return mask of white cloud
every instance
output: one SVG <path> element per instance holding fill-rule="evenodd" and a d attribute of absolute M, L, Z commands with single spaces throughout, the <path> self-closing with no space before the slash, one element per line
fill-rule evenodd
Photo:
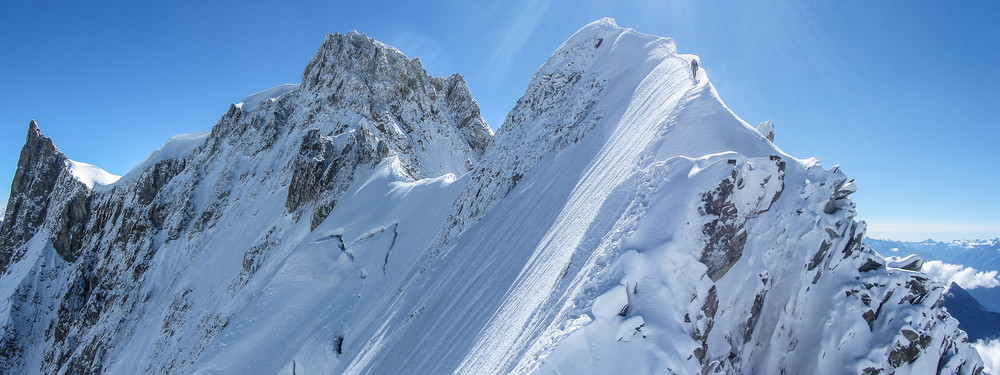
<path fill-rule="evenodd" d="M 928 261 L 924 263 L 921 271 L 927 274 L 931 279 L 947 284 L 954 282 L 964 289 L 985 288 L 990 288 L 1000 286 L 1000 282 L 997 278 L 998 271 L 991 271 L 983 272 L 971 267 L 967 267 L 960 265 L 945 263 L 941 261 Z"/>
<path fill-rule="evenodd" d="M 979 352 L 979 353 L 982 358 L 985 365 L 985 369 L 987 373 L 997 374 L 1000 373 L 1000 340 L 992 340 L 988 341 L 977 341 L 970 344 Z"/>

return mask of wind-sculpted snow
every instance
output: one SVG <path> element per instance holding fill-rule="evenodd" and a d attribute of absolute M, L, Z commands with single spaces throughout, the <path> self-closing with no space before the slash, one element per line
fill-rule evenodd
<path fill-rule="evenodd" d="M 278 99 L 283 95 L 298 88 L 299 84 L 282 84 L 266 90 L 256 93 L 245 98 L 239 103 L 236 104 L 243 110 L 249 112 L 254 111 L 263 102 L 267 101 L 272 102 Z"/>
<path fill-rule="evenodd" d="M 71 174 L 90 189 L 92 189 L 96 186 L 103 186 L 110 185 L 116 182 L 121 176 L 113 175 L 98 167 L 88 164 L 67 159 L 65 163 Z"/>
<path fill-rule="evenodd" d="M 774 146 L 773 125 L 754 129 L 726 108 L 694 56 L 679 54 L 672 39 L 641 34 L 604 19 L 580 29 L 541 67 L 494 139 L 461 77 L 428 78 L 418 61 L 360 34 L 330 35 L 304 71 L 302 85 L 265 91 L 230 109 L 208 135 L 177 138 L 119 181 L 93 190 L 65 173 L 64 157 L 32 125 L 15 188 L 2 230 L 5 262 L 2 285 L 0 360 L 5 373 L 377 373 L 978 373 L 983 364 L 951 317 L 937 305 L 944 288 L 917 271 L 921 262 L 889 263 L 861 243 L 865 224 L 854 221 L 853 184 L 837 167 L 826 170 L 814 159 L 797 160 Z M 41 213 L 24 203 L 61 213 Z"/>

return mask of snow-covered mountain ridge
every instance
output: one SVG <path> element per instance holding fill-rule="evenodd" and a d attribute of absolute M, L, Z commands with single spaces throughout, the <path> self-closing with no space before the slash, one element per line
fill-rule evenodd
<path fill-rule="evenodd" d="M 329 35 L 303 73 L 302 84 L 263 91 L 231 107 L 209 134 L 178 136 L 121 179 L 105 186 L 85 185 L 67 169 L 66 159 L 32 122 L 0 234 L 0 299 L 0 366 L 9 373 L 505 373 L 978 373 L 983 364 L 953 320 L 937 304 L 944 289 L 912 268 L 895 268 L 861 243 L 865 225 L 854 221 L 853 184 L 838 168 L 825 169 L 814 159 L 795 159 L 774 146 L 773 124 L 751 127 L 725 107 L 695 56 L 679 54 L 673 40 L 638 33 L 606 19 L 589 24 L 566 41 L 540 69 L 496 135 L 487 127 L 462 77 L 429 78 L 416 60 L 359 33 Z"/>

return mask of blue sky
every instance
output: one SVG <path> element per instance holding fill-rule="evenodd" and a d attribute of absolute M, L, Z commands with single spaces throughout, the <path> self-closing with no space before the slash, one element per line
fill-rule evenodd
<path fill-rule="evenodd" d="M 869 222 L 872 237 L 918 240 L 1000 236 L 997 160 L 1000 125 L 993 113 L 1000 103 L 1000 1 L 930 2 L 879 1 L 809 2 L 777 1 L 540 1 L 399 3 L 277 1 L 77 2 L 0 1 L 0 202 L 5 202 L 28 121 L 33 118 L 70 158 L 99 166 L 115 174 L 124 174 L 173 134 L 209 130 L 232 102 L 280 83 L 295 83 L 326 33 L 358 30 L 419 58 L 432 75 L 464 74 L 492 127 L 498 127 L 527 84 L 533 72 L 562 41 L 586 23 L 605 16 L 641 32 L 674 37 L 681 53 L 697 54 L 723 99 L 735 112 L 752 124 L 772 118 L 777 126 L 777 144 L 795 157 L 817 157 L 828 167 L 838 163 L 849 176 L 858 179 L 859 192 L 854 195 L 861 218 Z"/>

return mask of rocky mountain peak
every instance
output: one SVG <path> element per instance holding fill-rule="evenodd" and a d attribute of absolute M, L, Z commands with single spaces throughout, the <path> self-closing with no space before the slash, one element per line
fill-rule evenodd
<path fill-rule="evenodd" d="M 481 115 L 479 107 L 462 76 L 456 74 L 445 78 L 428 76 L 419 59 L 408 57 L 398 50 L 357 32 L 329 34 L 305 69 L 300 87 L 282 97 L 282 107 L 294 110 L 286 117 L 300 132 L 316 128 L 323 137 L 337 137 L 351 132 L 366 135 L 362 137 L 353 136 L 349 139 L 366 140 L 376 163 L 385 157 L 398 157 L 405 172 L 416 178 L 440 176 L 447 173 L 462 174 L 469 170 L 482 155 L 493 134 Z"/>
<path fill-rule="evenodd" d="M 47 197 L 52 185 L 56 179 L 66 157 L 56 147 L 51 139 L 42 134 L 35 120 L 31 120 L 29 124 L 25 142 L 20 153 L 20 157 L 11 188 L 11 195 L 6 212 L 7 222 L 13 225 L 19 218 L 18 213 L 23 210 L 23 199 Z"/>
<path fill-rule="evenodd" d="M 437 94 L 444 89 L 443 80 L 429 78 L 418 58 L 411 59 L 398 50 L 357 32 L 346 33 L 329 34 L 303 72 L 302 87 L 305 91 L 320 92 L 348 97 L 353 93 L 360 97 L 373 96 L 372 101 L 385 101 L 401 94 L 406 98 L 412 98 L 416 94 Z"/>
<path fill-rule="evenodd" d="M 472 96 L 464 78 L 458 74 L 443 78 L 429 76 L 418 58 L 411 59 L 398 50 L 357 32 L 328 34 L 323 44 L 304 70 L 301 89 L 309 96 L 319 99 L 328 104 L 349 108 L 363 115 L 379 118 L 387 114 L 396 117 L 407 117 L 425 108 L 436 117 L 440 111 L 436 106 L 441 103 L 449 110 L 437 124 L 452 125 L 458 129 L 462 137 L 477 155 L 481 155 L 493 133 L 482 118 L 478 104 Z M 403 133 L 412 133 L 414 129 L 404 121 L 401 125 Z M 416 104 L 418 108 L 407 108 L 406 103 Z M 416 131 L 426 131 L 431 129 L 419 129 Z"/>
<path fill-rule="evenodd" d="M 43 161 L 47 160 L 51 157 L 66 159 L 65 157 L 56 147 L 50 138 L 46 137 L 41 131 L 34 119 L 29 122 L 28 130 L 25 142 L 21 152 L 21 157 L 18 167 L 28 167 Z M 30 172 L 25 169 L 24 173 Z"/>
<path fill-rule="evenodd" d="M 47 221 L 47 216 L 57 215 L 59 224 L 64 224 L 69 218 L 70 212 L 62 212 L 72 203 L 77 205 L 84 203 L 77 197 L 82 194 L 84 201 L 89 189 L 73 177 L 66 165 L 67 158 L 55 145 L 52 140 L 43 134 L 35 120 L 30 120 L 25 143 L 20 153 L 20 157 L 11 188 L 11 192 L 2 227 L 0 227 L 0 270 L 4 270 L 12 258 L 16 258 L 15 250 L 29 240 Z M 69 256 L 71 246 L 64 241 L 55 241 L 54 245 L 61 255 Z M 52 199 L 51 196 L 72 197 L 70 200 Z M 72 216 L 77 217 L 78 209 Z"/>
<path fill-rule="evenodd" d="M 302 82 L 311 88 L 319 86 L 321 78 L 336 78 L 323 76 L 327 73 L 332 73 L 338 70 L 351 70 L 362 73 L 367 77 L 380 78 L 423 70 L 419 60 L 407 58 L 403 53 L 396 49 L 375 40 L 364 34 L 353 31 L 346 34 L 336 33 L 327 35 L 323 43 L 303 73 Z"/>

